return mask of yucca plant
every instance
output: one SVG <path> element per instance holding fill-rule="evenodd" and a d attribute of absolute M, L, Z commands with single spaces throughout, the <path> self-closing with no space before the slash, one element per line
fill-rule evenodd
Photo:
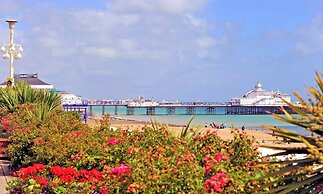
<path fill-rule="evenodd" d="M 63 109 L 62 108 L 61 103 L 61 99 L 59 95 L 57 95 L 55 90 L 53 90 L 49 92 L 39 91 L 37 91 L 37 100 L 36 102 L 42 103 L 47 105 L 48 107 L 46 108 L 50 111 L 54 111 Z"/>
<path fill-rule="evenodd" d="M 61 110 L 61 100 L 54 90 L 49 92 L 32 89 L 26 82 L 22 81 L 11 87 L 7 87 L 3 89 L 0 89 L 0 108 L 6 112 L 15 112 L 20 105 L 25 104 L 33 104 L 36 106 L 34 114 L 38 116 L 41 120 L 47 117 L 46 114 L 49 112 L 54 111 Z"/>
<path fill-rule="evenodd" d="M 268 174 L 262 178 L 272 180 L 257 189 L 257 191 L 267 189 L 267 193 L 322 193 L 323 187 L 323 141 L 322 137 L 323 131 L 323 86 L 322 75 L 316 72 L 316 82 L 319 88 L 307 88 L 309 95 L 309 100 L 307 101 L 302 98 L 297 92 L 293 92 L 295 96 L 299 101 L 299 104 L 294 104 L 284 101 L 296 114 L 294 115 L 290 114 L 282 108 L 284 115 L 272 114 L 276 119 L 301 127 L 305 130 L 311 132 L 310 136 L 293 132 L 289 130 L 268 126 L 263 126 L 272 131 L 272 135 L 282 138 L 290 144 L 287 146 L 265 146 L 274 149 L 281 150 L 282 152 L 272 155 L 272 157 L 282 156 L 286 158 L 285 160 L 276 161 L 265 163 L 268 165 L 277 165 L 279 170 Z M 286 156 L 297 156 L 294 158 L 290 159 Z M 303 157 L 298 157 L 301 153 Z"/>

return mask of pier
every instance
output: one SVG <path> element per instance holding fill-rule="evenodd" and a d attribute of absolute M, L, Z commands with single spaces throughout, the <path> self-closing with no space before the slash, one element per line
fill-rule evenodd
<path fill-rule="evenodd" d="M 293 114 L 294 112 L 287 106 L 285 102 L 292 103 L 289 94 L 276 91 L 267 91 L 263 89 L 261 84 L 258 81 L 253 89 L 245 93 L 242 98 L 233 98 L 228 102 L 224 103 L 210 102 L 180 102 L 176 101 L 170 102 L 157 102 L 152 99 L 145 99 L 141 96 L 134 100 L 121 100 L 117 101 L 109 100 L 90 100 L 85 102 L 87 113 L 91 115 L 95 112 L 96 114 L 101 113 L 101 115 L 109 114 L 113 115 L 259 115 L 276 113 L 274 114 L 283 114 L 282 107 L 289 113 Z M 73 109 L 73 105 L 65 105 L 64 109 Z"/>
<path fill-rule="evenodd" d="M 112 115 L 258 115 L 275 113 L 278 114 L 284 114 L 281 110 L 281 106 L 246 106 L 225 104 L 207 103 L 200 103 L 189 102 L 187 103 L 180 103 L 163 105 L 147 106 L 136 106 L 124 104 L 99 104 L 75 105 L 64 105 L 64 110 L 71 110 L 84 112 L 92 116 L 94 112 L 104 115 L 108 113 Z M 285 110 L 290 113 L 294 112 L 287 106 L 283 106 Z"/>

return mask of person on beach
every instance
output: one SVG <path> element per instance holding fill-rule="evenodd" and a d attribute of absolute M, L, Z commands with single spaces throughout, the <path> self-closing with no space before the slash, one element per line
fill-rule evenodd
<path fill-rule="evenodd" d="M 242 131 L 246 130 L 245 129 L 244 125 L 243 127 L 242 125 Z"/>

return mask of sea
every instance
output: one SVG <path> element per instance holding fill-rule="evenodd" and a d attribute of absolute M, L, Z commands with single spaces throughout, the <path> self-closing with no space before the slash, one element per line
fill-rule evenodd
<path fill-rule="evenodd" d="M 209 115 L 199 114 L 198 109 L 195 115 L 186 115 L 184 110 L 178 110 L 176 115 L 166 115 L 163 109 L 155 112 L 156 115 L 145 115 L 145 109 L 136 109 L 134 115 L 126 115 L 126 107 L 118 107 L 118 113 L 116 116 L 114 107 L 110 107 L 106 106 L 104 112 L 109 114 L 113 117 L 123 119 L 141 121 L 145 121 L 149 122 L 152 121 L 165 124 L 186 125 L 188 124 L 189 120 L 193 117 L 191 125 L 193 127 L 203 127 L 206 125 L 210 126 L 211 122 L 217 125 L 223 124 L 229 127 L 241 129 L 243 125 L 246 129 L 264 130 L 263 125 L 275 126 L 278 128 L 282 128 L 287 129 L 300 134 L 306 135 L 310 135 L 310 132 L 307 131 L 300 127 L 287 123 L 277 120 L 271 115 L 224 115 L 226 114 Z M 92 109 L 92 113 L 95 115 L 102 115 L 102 107 L 98 106 L 94 106 Z"/>

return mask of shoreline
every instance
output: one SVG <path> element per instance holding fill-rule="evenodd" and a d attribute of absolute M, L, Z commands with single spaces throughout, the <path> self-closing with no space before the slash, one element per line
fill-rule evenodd
<path fill-rule="evenodd" d="M 281 139 L 273 136 L 269 130 L 257 130 L 259 129 L 246 128 L 244 131 L 248 136 L 250 138 L 254 137 L 261 147 L 261 145 L 265 146 L 278 145 L 276 146 L 282 145 L 290 147 L 290 146 L 294 146 L 297 144 L 277 143 Z M 151 126 L 151 122 L 136 120 L 132 119 L 128 119 L 117 117 L 110 117 L 110 123 L 111 127 L 124 129 L 125 130 L 140 130 L 144 127 Z M 237 130 L 241 132 L 241 129 L 229 128 L 220 129 L 208 127 L 207 128 L 203 127 L 199 128 L 193 126 L 190 128 L 196 129 L 200 129 L 202 133 L 205 132 L 210 131 L 211 133 L 215 132 L 218 136 L 225 140 L 231 140 L 234 138 L 234 134 L 232 134 L 231 130 Z M 170 129 L 176 133 L 178 133 L 182 130 L 185 125 L 168 124 L 160 123 L 164 126 L 167 125 Z M 103 118 L 102 116 L 92 116 L 88 118 L 88 123 L 91 127 L 97 125 L 99 120 Z M 303 146 L 300 143 L 299 146 Z"/>

